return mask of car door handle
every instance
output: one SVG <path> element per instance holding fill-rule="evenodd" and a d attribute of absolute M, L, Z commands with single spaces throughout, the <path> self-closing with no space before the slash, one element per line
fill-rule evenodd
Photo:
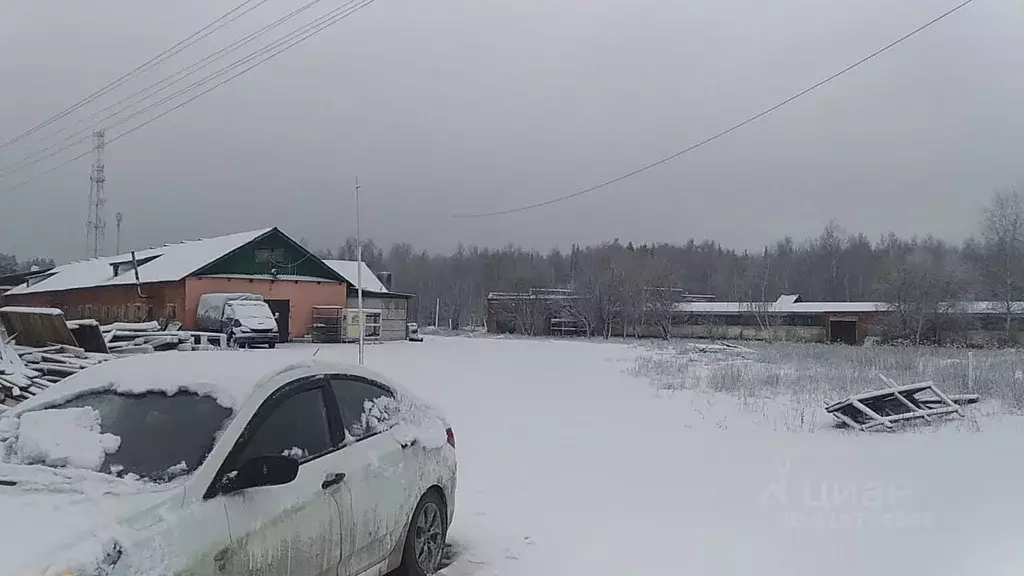
<path fill-rule="evenodd" d="M 342 472 L 343 473 L 334 473 L 328 474 L 324 481 L 322 483 L 321 487 L 325 490 L 338 485 L 342 483 L 346 479 L 346 474 Z"/>

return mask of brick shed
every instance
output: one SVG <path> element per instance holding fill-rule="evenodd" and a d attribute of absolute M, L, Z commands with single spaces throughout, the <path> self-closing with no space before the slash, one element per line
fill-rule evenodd
<path fill-rule="evenodd" d="M 177 243 L 121 255 L 80 261 L 60 266 L 35 276 L 1 297 L 4 305 L 43 306 L 63 309 L 69 319 L 94 318 L 103 323 L 118 321 L 178 320 L 187 328 L 195 328 L 198 299 L 203 293 L 242 292 L 260 294 L 278 315 L 282 336 L 298 337 L 307 334 L 314 305 L 346 306 L 348 288 L 347 280 L 313 254 L 275 227 L 213 238 Z"/>

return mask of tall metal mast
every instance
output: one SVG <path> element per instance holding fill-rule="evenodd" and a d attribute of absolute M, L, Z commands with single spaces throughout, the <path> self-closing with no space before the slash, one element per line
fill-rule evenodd
<path fill-rule="evenodd" d="M 104 211 L 105 199 L 104 195 L 105 169 L 103 157 L 105 146 L 105 131 L 100 130 L 93 132 L 95 157 L 90 176 L 89 214 L 87 224 L 86 252 L 93 257 L 99 257 L 104 240 L 106 223 L 104 217 Z"/>

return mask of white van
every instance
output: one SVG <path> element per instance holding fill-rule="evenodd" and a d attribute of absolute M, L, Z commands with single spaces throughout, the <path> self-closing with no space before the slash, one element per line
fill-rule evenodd
<path fill-rule="evenodd" d="M 227 335 L 228 344 L 242 348 L 254 345 L 265 345 L 270 348 L 274 348 L 280 339 L 276 315 L 263 300 L 262 296 L 254 294 L 205 294 L 200 297 L 197 316 L 197 327 L 201 330 L 216 331 Z"/>

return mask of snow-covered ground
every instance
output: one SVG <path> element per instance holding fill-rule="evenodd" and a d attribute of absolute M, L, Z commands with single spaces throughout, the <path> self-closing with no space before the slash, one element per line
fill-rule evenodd
<path fill-rule="evenodd" d="M 391 343 L 366 347 L 367 366 L 396 378 L 443 409 L 456 429 L 460 470 L 456 518 L 449 537 L 457 553 L 445 576 L 518 576 L 702 574 L 856 575 L 880 573 L 1017 575 L 1024 569 L 1024 460 L 1017 455 L 1024 442 L 1024 420 L 992 405 L 977 407 L 969 419 L 894 433 L 863 434 L 833 429 L 820 404 L 808 404 L 815 395 L 770 387 L 721 391 L 722 369 L 745 375 L 749 365 L 737 359 L 680 362 L 676 351 L 608 343 L 431 337 L 423 343 Z M 322 346 L 317 354 L 354 362 L 355 346 Z M 812 388 L 819 373 L 802 379 L 798 365 L 777 368 L 784 377 Z M 316 346 L 289 346 L 293 352 Z"/>

